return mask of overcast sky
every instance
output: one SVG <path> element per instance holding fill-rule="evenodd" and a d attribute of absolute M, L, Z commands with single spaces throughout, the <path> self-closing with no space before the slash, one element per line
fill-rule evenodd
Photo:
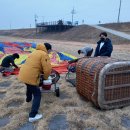
<path fill-rule="evenodd" d="M 0 29 L 25 28 L 34 27 L 35 24 L 34 19 L 35 13 L 38 17 L 37 20 L 38 22 L 47 21 L 56 21 L 60 19 L 62 19 L 66 21 L 70 21 L 72 20 L 72 16 L 71 12 L 73 8 L 74 7 L 76 14 L 74 14 L 74 21 L 79 21 L 80 25 L 84 19 L 84 23 L 89 24 L 98 24 L 100 20 L 102 24 L 103 23 L 117 22 L 118 15 L 119 5 L 120 0 L 0 0 Z M 121 22 L 125 22 L 130 21 L 130 0 L 122 0 L 122 6 L 121 10 L 120 19 Z"/>

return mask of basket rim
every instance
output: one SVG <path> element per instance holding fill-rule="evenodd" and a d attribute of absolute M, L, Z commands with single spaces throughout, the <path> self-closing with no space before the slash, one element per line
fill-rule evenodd
<path fill-rule="evenodd" d="M 104 96 L 105 98 L 104 93 L 105 80 L 104 80 L 106 73 L 107 73 L 112 69 L 119 67 L 126 66 L 130 66 L 130 61 L 116 61 L 118 62 L 114 62 L 106 64 L 101 70 L 99 74 L 98 90 L 98 103 L 100 107 L 100 108 L 107 109 L 115 108 L 115 106 L 109 106 L 109 102 L 108 104 L 106 103 L 104 102 L 106 102 Z M 124 101 L 124 99 L 120 100 L 122 99 L 119 100 Z M 130 98 L 128 99 L 126 100 L 130 100 Z"/>

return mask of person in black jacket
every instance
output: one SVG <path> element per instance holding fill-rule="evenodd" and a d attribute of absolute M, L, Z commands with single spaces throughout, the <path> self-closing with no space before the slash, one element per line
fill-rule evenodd
<path fill-rule="evenodd" d="M 97 46 L 95 52 L 94 57 L 101 56 L 106 56 L 111 57 L 111 54 L 113 50 L 113 47 L 110 39 L 108 38 L 107 37 L 107 33 L 106 32 L 102 32 L 99 36 L 100 36 L 100 40 L 97 42 Z"/>
<path fill-rule="evenodd" d="M 13 55 L 9 55 L 5 57 L 2 61 L 1 66 L 1 70 L 9 72 L 12 72 L 13 70 L 12 66 L 13 67 L 17 68 L 19 67 L 15 64 L 14 60 L 19 58 L 19 54 L 15 53 Z"/>

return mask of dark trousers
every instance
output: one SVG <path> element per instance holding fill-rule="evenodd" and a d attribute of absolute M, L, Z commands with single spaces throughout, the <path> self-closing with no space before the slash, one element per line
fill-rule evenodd
<path fill-rule="evenodd" d="M 26 94 L 28 102 L 29 101 L 31 101 L 33 95 L 33 99 L 31 111 L 29 114 L 29 117 L 35 117 L 35 116 L 38 112 L 40 106 L 41 96 L 41 92 L 39 87 L 37 86 L 32 86 L 34 85 L 25 84 L 27 85 L 27 89 Z"/>

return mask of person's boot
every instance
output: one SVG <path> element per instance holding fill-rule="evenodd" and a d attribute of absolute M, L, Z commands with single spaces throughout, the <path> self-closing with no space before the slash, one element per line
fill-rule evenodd
<path fill-rule="evenodd" d="M 26 98 L 26 102 L 31 102 L 32 98 Z"/>

